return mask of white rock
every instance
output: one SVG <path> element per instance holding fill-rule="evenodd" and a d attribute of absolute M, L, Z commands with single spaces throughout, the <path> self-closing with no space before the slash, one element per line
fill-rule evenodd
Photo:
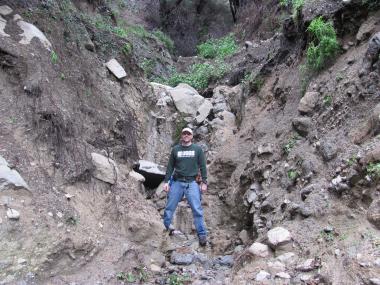
<path fill-rule="evenodd" d="M 319 92 L 306 92 L 304 96 L 301 99 L 299 103 L 298 110 L 299 112 L 304 113 L 311 113 L 315 107 L 317 103 L 320 96 Z"/>
<path fill-rule="evenodd" d="M 142 171 L 152 174 L 166 175 L 165 169 L 164 167 L 153 162 L 145 160 L 139 160 L 139 170 Z"/>
<path fill-rule="evenodd" d="M 270 246 L 275 248 L 282 245 L 289 243 L 291 241 L 291 237 L 290 232 L 286 229 L 282 227 L 276 227 L 267 232 L 268 242 Z"/>
<path fill-rule="evenodd" d="M 63 213 L 61 212 L 57 212 L 57 216 L 58 218 L 62 218 L 63 217 Z"/>
<path fill-rule="evenodd" d="M 270 278 L 271 275 L 267 272 L 263 270 L 261 270 L 256 276 L 255 280 L 258 281 L 263 281 Z"/>
<path fill-rule="evenodd" d="M 99 154 L 95 153 L 91 153 L 92 159 L 93 165 L 94 163 L 95 169 L 93 175 L 98 179 L 107 182 L 111 184 L 115 184 L 118 176 L 119 171 L 115 162 L 111 159 Z"/>
<path fill-rule="evenodd" d="M 26 45 L 31 43 L 31 42 L 34 37 L 38 38 L 46 49 L 51 50 L 52 45 L 42 32 L 35 26 L 22 20 L 20 20 L 16 22 L 19 27 L 23 30 L 23 33 L 18 36 L 21 36 L 21 40 L 18 43 Z"/>
<path fill-rule="evenodd" d="M 286 269 L 284 264 L 279 261 L 277 261 L 271 262 L 271 261 L 267 263 L 268 267 L 269 270 L 271 274 L 276 274 L 276 273 L 285 271 L 285 269 Z"/>
<path fill-rule="evenodd" d="M 374 285 L 380 285 L 380 278 L 371 278 L 370 281 L 371 283 L 369 284 Z"/>
<path fill-rule="evenodd" d="M 181 113 L 195 117 L 197 111 L 201 106 L 206 99 L 200 96 L 196 90 L 190 86 L 186 84 L 179 84 L 178 86 L 168 91 L 169 92 L 178 111 Z"/>
<path fill-rule="evenodd" d="M 10 7 L 6 5 L 2 5 L 1 7 L 0 5 L 0 15 L 5 16 L 11 14 L 13 11 Z"/>
<path fill-rule="evenodd" d="M 277 257 L 278 260 L 287 265 L 291 265 L 295 263 L 297 259 L 297 257 L 294 253 L 290 252 L 287 252 Z"/>
<path fill-rule="evenodd" d="M 201 106 L 200 106 L 196 112 L 196 116 L 195 119 L 197 124 L 199 124 L 203 122 L 206 119 L 210 112 L 212 108 L 212 104 L 209 100 L 205 100 Z"/>
<path fill-rule="evenodd" d="M 53 213 L 52 212 L 48 212 L 48 215 L 51 217 L 53 217 Z"/>
<path fill-rule="evenodd" d="M 259 146 L 258 147 L 258 155 L 267 154 L 272 154 L 273 152 L 273 144 L 268 143 L 264 143 L 266 144 L 263 144 Z"/>
<path fill-rule="evenodd" d="M 161 267 L 155 264 L 151 264 L 150 268 L 152 272 L 161 272 Z"/>
<path fill-rule="evenodd" d="M 13 21 L 15 21 L 15 22 L 19 20 L 20 20 L 24 19 L 18 14 L 15 14 L 13 17 Z"/>
<path fill-rule="evenodd" d="M 17 263 L 23 265 L 27 264 L 27 260 L 22 258 L 19 258 L 17 261 Z"/>
<path fill-rule="evenodd" d="M 249 236 L 247 230 L 243 230 L 239 233 L 239 236 L 240 240 L 244 243 L 242 244 L 246 244 L 249 240 Z"/>
<path fill-rule="evenodd" d="M 5 32 L 4 30 L 6 26 L 7 22 L 4 18 L 3 19 L 1 15 L 0 18 L 0 36 L 6 37 L 10 37 L 10 35 L 6 33 Z"/>
<path fill-rule="evenodd" d="M 269 256 L 269 247 L 266 245 L 261 243 L 255 242 L 249 247 L 248 252 L 254 255 L 255 256 L 261 257 L 265 257 Z"/>
<path fill-rule="evenodd" d="M 142 183 L 145 182 L 145 177 L 139 173 L 132 170 L 133 171 L 130 171 L 128 175 L 135 180 Z"/>
<path fill-rule="evenodd" d="M 284 272 L 280 272 L 275 275 L 275 276 L 283 279 L 290 279 L 291 277 L 288 273 Z"/>
<path fill-rule="evenodd" d="M 296 268 L 297 270 L 305 272 L 311 271 L 315 269 L 315 264 L 314 259 L 309 259 L 305 260 L 302 264 L 299 264 Z"/>
<path fill-rule="evenodd" d="M 17 210 L 9 208 L 8 207 L 7 213 L 7 217 L 10 219 L 14 220 L 18 220 L 20 218 L 20 214 Z"/>
<path fill-rule="evenodd" d="M 2 224 L 2 218 L 0 216 L 0 224 Z"/>
<path fill-rule="evenodd" d="M 305 282 L 311 279 L 312 277 L 312 275 L 307 274 L 304 274 L 300 275 L 300 280 Z"/>
<path fill-rule="evenodd" d="M 21 176 L 16 170 L 9 168 L 8 164 L 4 158 L 0 156 L 0 191 L 8 187 L 17 188 L 21 188 L 28 189 L 28 186 L 24 180 Z"/>
<path fill-rule="evenodd" d="M 119 79 L 121 79 L 127 76 L 127 75 L 124 69 L 118 62 L 116 59 L 112 59 L 106 63 L 106 67 Z"/>

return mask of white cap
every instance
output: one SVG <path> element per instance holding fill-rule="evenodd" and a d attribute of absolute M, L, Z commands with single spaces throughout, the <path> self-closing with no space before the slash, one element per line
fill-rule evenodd
<path fill-rule="evenodd" d="M 193 131 L 189 128 L 187 127 L 183 129 L 181 133 L 188 132 L 191 134 L 193 134 Z"/>

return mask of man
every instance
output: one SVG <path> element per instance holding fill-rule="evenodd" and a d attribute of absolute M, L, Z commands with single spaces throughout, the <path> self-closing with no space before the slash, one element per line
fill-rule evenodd
<path fill-rule="evenodd" d="M 168 194 L 167 204 L 164 213 L 164 225 L 171 233 L 174 229 L 171 224 L 174 213 L 184 194 L 192 210 L 194 222 L 197 232 L 199 240 L 199 244 L 204 247 L 207 243 L 207 233 L 204 222 L 203 211 L 201 204 L 201 192 L 204 193 L 207 189 L 207 175 L 205 157 L 203 151 L 200 146 L 192 143 L 193 133 L 190 128 L 183 128 L 181 135 L 181 142 L 172 149 L 168 164 L 163 188 Z M 200 169 L 202 181 L 199 187 L 196 181 L 198 173 Z M 173 181 L 170 186 L 168 182 L 173 174 Z"/>

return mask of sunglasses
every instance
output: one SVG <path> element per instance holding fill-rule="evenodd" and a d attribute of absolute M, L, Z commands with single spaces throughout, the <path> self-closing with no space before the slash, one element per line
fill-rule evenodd
<path fill-rule="evenodd" d="M 183 132 L 182 135 L 189 135 L 187 136 L 193 135 L 191 133 L 187 132 Z"/>

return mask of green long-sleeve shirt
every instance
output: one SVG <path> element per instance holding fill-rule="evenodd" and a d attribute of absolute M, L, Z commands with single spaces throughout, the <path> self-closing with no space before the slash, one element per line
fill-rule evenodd
<path fill-rule="evenodd" d="M 183 176 L 197 176 L 200 168 L 203 183 L 207 183 L 207 174 L 205 158 L 204 153 L 200 146 L 193 144 L 189 146 L 184 146 L 180 144 L 174 146 L 171 152 L 166 172 L 165 183 L 169 181 L 170 177 L 175 170 L 176 175 Z"/>

